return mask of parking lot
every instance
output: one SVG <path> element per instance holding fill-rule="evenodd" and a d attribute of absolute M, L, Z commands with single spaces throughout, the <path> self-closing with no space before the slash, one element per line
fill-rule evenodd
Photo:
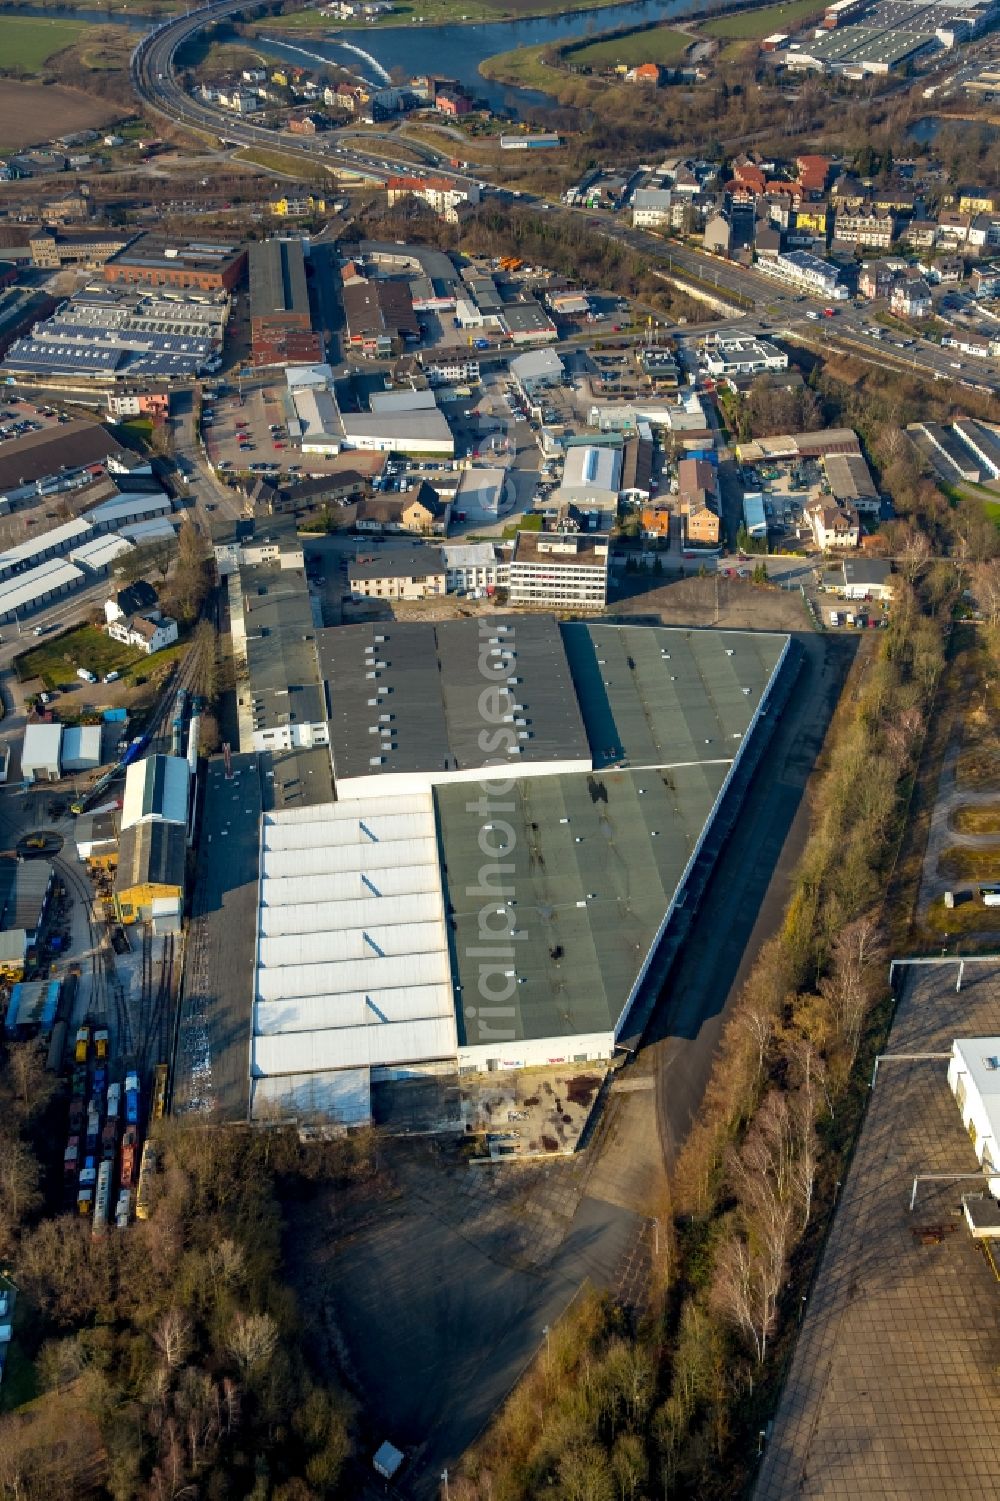
<path fill-rule="evenodd" d="M 70 421 L 69 417 L 46 405 L 36 406 L 25 399 L 0 393 L 0 445 L 33 432 L 58 426 Z"/>
<path fill-rule="evenodd" d="M 266 474 L 273 479 L 298 473 L 302 470 L 301 455 L 289 445 L 286 426 L 285 386 L 281 383 L 249 390 L 243 394 L 226 389 L 223 394 L 206 395 L 203 406 L 202 430 L 209 459 L 215 469 L 222 472 Z"/>

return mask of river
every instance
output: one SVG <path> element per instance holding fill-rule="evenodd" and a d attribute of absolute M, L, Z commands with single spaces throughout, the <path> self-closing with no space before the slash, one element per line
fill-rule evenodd
<path fill-rule="evenodd" d="M 625 26 L 697 13 L 691 0 L 637 0 L 633 3 L 614 5 L 595 10 L 524 19 L 473 24 L 335 29 L 323 40 L 290 37 L 287 45 L 256 38 L 246 43 L 269 55 L 306 64 L 299 49 L 375 82 L 381 81 L 367 63 L 342 44 L 347 43 L 363 48 L 387 71 L 398 67 L 413 75 L 429 73 L 458 79 L 496 111 L 553 104 L 549 96 L 534 91 L 519 89 L 482 78 L 477 69 L 484 59 L 518 47 L 547 44 Z M 28 5 L 1 14 L 52 16 L 62 15 L 99 24 L 120 24 L 139 29 L 150 27 L 152 19 L 139 13 L 65 9 Z"/>

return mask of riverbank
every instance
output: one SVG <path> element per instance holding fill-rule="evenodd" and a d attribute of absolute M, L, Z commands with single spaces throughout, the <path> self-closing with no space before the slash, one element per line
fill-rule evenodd
<path fill-rule="evenodd" d="M 567 9 L 566 0 L 463 0 L 401 0 L 390 12 L 371 21 L 335 19 L 315 7 L 250 23 L 247 29 L 283 32 L 315 40 L 325 40 L 331 31 L 372 31 L 410 26 L 473 25 L 488 23 L 526 21 L 534 19 L 565 17 L 569 21 L 578 13 L 617 8 L 616 0 L 582 0 Z"/>

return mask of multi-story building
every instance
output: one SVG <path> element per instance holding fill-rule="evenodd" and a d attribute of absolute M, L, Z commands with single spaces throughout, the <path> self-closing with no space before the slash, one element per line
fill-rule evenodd
<path fill-rule="evenodd" d="M 552 608 L 603 609 L 607 601 L 609 539 L 603 534 L 536 533 L 518 530 L 509 567 L 509 596 L 511 604 Z"/>
<path fill-rule="evenodd" d="M 509 579 L 509 564 L 492 542 L 445 544 L 441 550 L 444 557 L 448 592 L 492 594 L 497 587 L 507 586 Z"/>
<path fill-rule="evenodd" d="M 891 247 L 898 235 L 899 222 L 893 211 L 839 211 L 835 218 L 834 239 L 845 244 L 857 244 L 887 249 Z"/>
<path fill-rule="evenodd" d="M 910 278 L 903 277 L 897 280 L 893 286 L 890 296 L 890 305 L 892 312 L 900 316 L 921 319 L 929 316 L 932 308 L 931 291 L 922 277 Z"/>
<path fill-rule="evenodd" d="M 387 185 L 387 203 L 390 208 L 406 198 L 414 197 L 423 201 L 440 217 L 451 223 L 458 223 L 460 206 L 479 204 L 481 196 L 480 189 L 474 181 L 459 183 L 452 179 L 438 177 L 398 176 L 389 178 Z"/>
<path fill-rule="evenodd" d="M 856 548 L 860 541 L 860 524 L 857 511 L 851 506 L 817 502 L 806 509 L 806 517 L 817 545 L 824 550 Z"/>

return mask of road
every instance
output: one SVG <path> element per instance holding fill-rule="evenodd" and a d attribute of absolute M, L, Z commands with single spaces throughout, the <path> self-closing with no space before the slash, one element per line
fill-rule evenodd
<path fill-rule="evenodd" d="M 394 158 L 386 148 L 377 154 L 349 143 L 358 137 L 357 126 L 327 132 L 313 140 L 253 124 L 239 117 L 213 109 L 185 93 L 174 75 L 174 58 L 179 46 L 211 22 L 237 15 L 248 8 L 248 0 L 214 0 L 210 4 L 160 23 L 137 43 L 130 62 L 130 79 L 137 94 L 152 110 L 168 118 L 219 137 L 222 143 L 268 149 L 330 171 L 355 176 L 379 183 L 395 173 L 413 171 L 413 156 Z M 418 154 L 437 174 L 460 182 L 468 179 L 450 169 L 450 156 L 423 145 Z M 392 143 L 386 134 L 377 137 L 383 148 Z M 418 149 L 408 141 L 407 151 Z"/>

